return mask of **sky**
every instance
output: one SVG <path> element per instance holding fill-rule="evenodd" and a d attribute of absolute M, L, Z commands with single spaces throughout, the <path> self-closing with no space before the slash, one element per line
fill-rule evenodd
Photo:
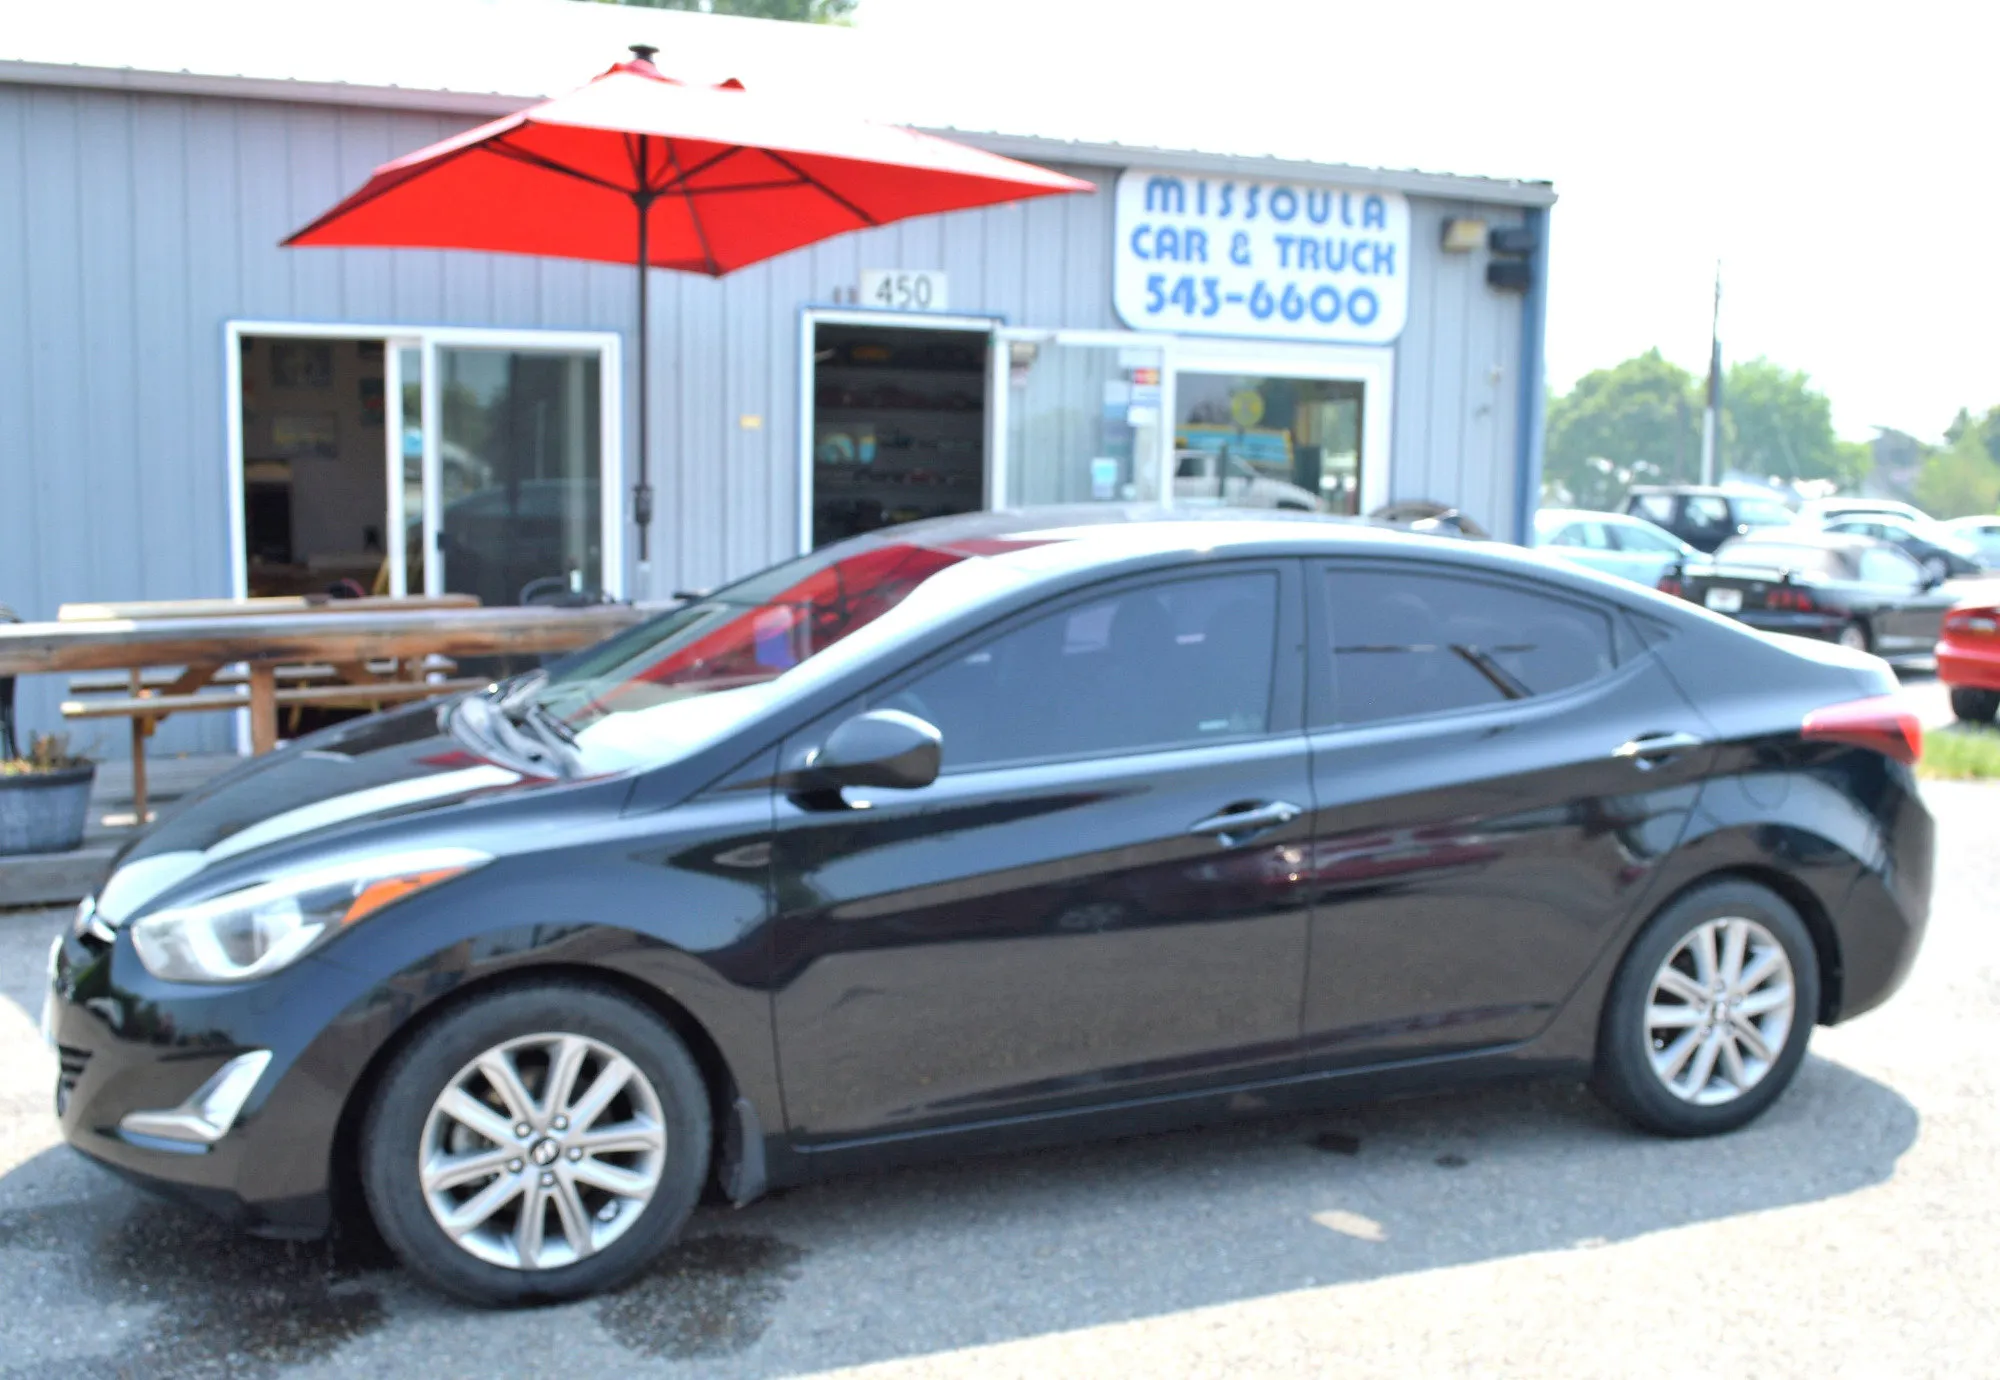
<path fill-rule="evenodd" d="M 1806 373 L 1833 401 L 1836 430 L 1859 440 L 1888 425 L 1934 440 L 1959 409 L 2000 405 L 2000 280 L 1992 237 L 2000 230 L 1999 103 L 1989 72 L 2000 43 L 2000 4 L 1737 1 L 1733 4 L 1410 0 L 860 0 L 856 27 L 900 53 L 904 71 L 965 108 L 983 101 L 1034 132 L 1299 156 L 1363 165 L 1552 180 L 1560 198 L 1552 216 L 1547 375 L 1554 388 L 1651 347 L 1698 373 L 1706 367 L 1712 279 L 1721 261 L 1724 360 L 1764 357 Z"/>

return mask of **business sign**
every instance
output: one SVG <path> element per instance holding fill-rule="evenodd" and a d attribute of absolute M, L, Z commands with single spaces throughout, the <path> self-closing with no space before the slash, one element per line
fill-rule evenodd
<path fill-rule="evenodd" d="M 1115 191 L 1114 306 L 1121 320 L 1135 329 L 1173 333 L 1370 344 L 1396 340 L 1407 316 L 1411 213 L 1402 194 L 1296 182 L 1185 175 L 1130 168 L 1120 175 Z"/>

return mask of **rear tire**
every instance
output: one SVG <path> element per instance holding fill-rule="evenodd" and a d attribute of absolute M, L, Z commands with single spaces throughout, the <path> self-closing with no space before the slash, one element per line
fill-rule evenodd
<path fill-rule="evenodd" d="M 1992 724 L 2000 713 L 2000 691 L 1961 687 L 1950 689 L 1950 702 L 1955 717 L 1963 722 L 1977 724 Z"/>
<path fill-rule="evenodd" d="M 1700 887 L 1666 906 L 1640 931 L 1622 961 L 1603 1008 L 1592 1088 L 1605 1103 L 1642 1129 L 1673 1138 L 1731 1132 L 1756 1118 L 1784 1092 L 1802 1062 L 1819 1007 L 1819 967 L 1810 935 L 1795 910 L 1771 891 L 1751 883 L 1726 879 Z"/>
<path fill-rule="evenodd" d="M 575 1298 L 614 1287 L 642 1270 L 678 1235 L 707 1177 L 711 1136 L 707 1090 L 683 1043 L 654 1013 L 610 992 L 575 982 L 550 982 L 498 990 L 449 1013 L 423 1031 L 396 1057 L 378 1087 L 362 1131 L 360 1155 L 364 1195 L 382 1237 L 411 1271 L 441 1290 L 482 1306 L 509 1306 Z"/>
<path fill-rule="evenodd" d="M 1840 629 L 1835 639 L 1839 645 L 1855 650 L 1866 652 L 1873 652 L 1873 641 L 1871 632 L 1866 623 L 1857 619 L 1849 622 Z"/>

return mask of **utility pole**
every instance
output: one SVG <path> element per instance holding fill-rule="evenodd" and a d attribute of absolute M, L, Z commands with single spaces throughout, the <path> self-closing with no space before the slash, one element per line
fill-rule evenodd
<path fill-rule="evenodd" d="M 1716 268 L 1712 309 L 1710 359 L 1703 422 L 1701 460 L 1701 484 L 1710 486 L 1716 482 L 1716 447 L 1721 395 L 1721 361 L 1719 341 L 1719 312 L 1721 288 L 1719 259 Z"/>

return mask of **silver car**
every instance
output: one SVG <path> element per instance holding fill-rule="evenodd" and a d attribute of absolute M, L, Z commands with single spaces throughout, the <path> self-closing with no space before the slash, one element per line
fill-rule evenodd
<path fill-rule="evenodd" d="M 1535 516 L 1534 545 L 1572 562 L 1653 587 L 1671 570 L 1706 559 L 1696 550 L 1659 526 L 1639 518 L 1608 512 L 1567 509 L 1541 509 Z"/>

